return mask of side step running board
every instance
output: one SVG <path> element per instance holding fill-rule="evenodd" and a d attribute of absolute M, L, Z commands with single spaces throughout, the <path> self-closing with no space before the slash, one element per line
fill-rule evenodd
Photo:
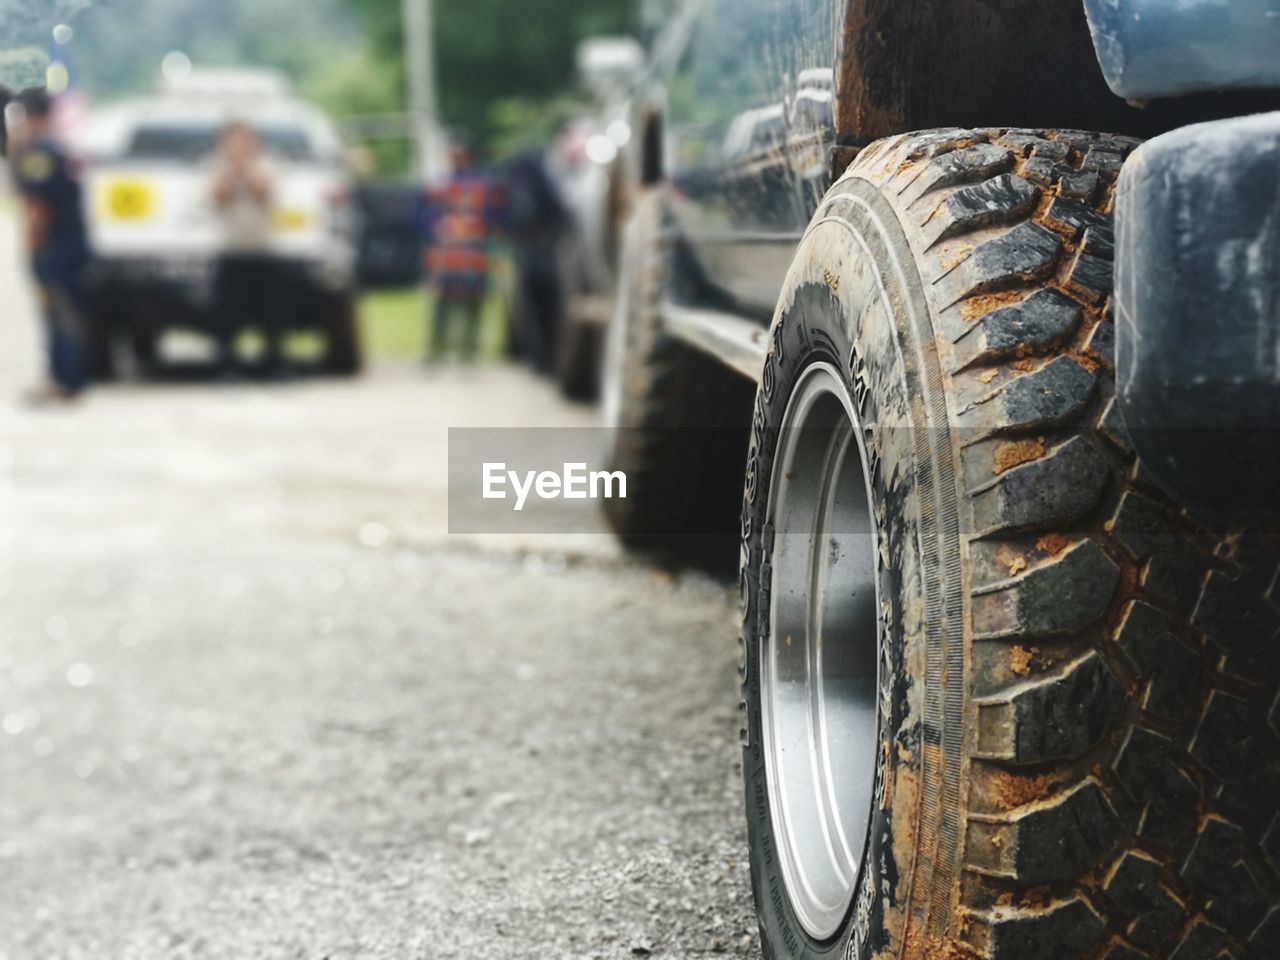
<path fill-rule="evenodd" d="M 662 324 L 668 333 L 696 348 L 711 355 L 731 368 L 758 383 L 761 377 L 767 349 L 768 331 L 766 326 L 737 315 L 663 302 L 661 309 Z"/>

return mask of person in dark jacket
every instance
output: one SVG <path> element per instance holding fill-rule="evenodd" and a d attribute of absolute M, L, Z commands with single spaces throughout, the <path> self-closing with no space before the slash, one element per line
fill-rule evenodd
<path fill-rule="evenodd" d="M 523 152 L 512 160 L 506 171 L 509 199 L 509 216 L 517 275 L 517 301 L 514 337 L 516 350 L 533 368 L 545 373 L 552 371 L 556 353 L 556 336 L 565 299 L 560 264 L 560 245 L 571 226 L 570 215 L 547 169 L 545 154 L 540 148 Z"/>
<path fill-rule="evenodd" d="M 10 131 L 11 167 L 22 205 L 23 233 L 45 322 L 49 361 L 48 384 L 31 398 L 40 402 L 66 402 L 78 396 L 87 386 L 87 317 L 85 283 L 90 254 L 81 183 L 76 169 L 52 134 L 52 101 L 43 89 L 29 89 L 19 93 L 5 113 L 14 117 L 16 129 Z"/>

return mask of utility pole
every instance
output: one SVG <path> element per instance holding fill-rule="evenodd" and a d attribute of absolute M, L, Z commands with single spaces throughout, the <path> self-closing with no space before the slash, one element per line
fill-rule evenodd
<path fill-rule="evenodd" d="M 408 87 L 411 135 L 414 145 L 416 173 L 427 180 L 438 177 L 445 172 L 441 167 L 442 145 L 435 142 L 437 127 L 435 120 L 437 115 L 432 0 L 402 0 L 402 23 Z"/>

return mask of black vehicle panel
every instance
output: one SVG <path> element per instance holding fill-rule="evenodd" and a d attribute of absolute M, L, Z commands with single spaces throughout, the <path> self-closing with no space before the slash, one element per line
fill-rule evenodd
<path fill-rule="evenodd" d="M 667 80 L 667 169 L 677 227 L 706 279 L 746 312 L 770 314 L 797 243 L 828 183 L 828 148 L 835 143 L 833 95 L 837 24 L 843 5 L 836 0 L 703 0 L 698 21 L 674 73 Z"/>

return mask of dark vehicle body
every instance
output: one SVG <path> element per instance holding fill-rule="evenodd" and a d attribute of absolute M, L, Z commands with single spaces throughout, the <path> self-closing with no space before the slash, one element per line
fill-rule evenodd
<path fill-rule="evenodd" d="M 424 274 L 423 205 L 424 189 L 420 184 L 395 181 L 359 181 L 352 187 L 352 201 L 356 222 L 357 255 L 356 268 L 358 282 L 362 288 L 391 288 L 412 286 L 422 282 Z"/>
<path fill-rule="evenodd" d="M 1280 3 L 1271 0 L 656 0 L 646 5 L 650 68 L 633 101 L 631 168 L 637 173 L 602 391 L 613 468 L 628 473 L 629 500 L 605 506 L 624 543 L 680 564 L 710 552 L 740 559 L 742 755 L 753 886 L 765 957 L 861 960 L 1207 960 L 1280 957 L 1280 533 Z"/>
<path fill-rule="evenodd" d="M 672 25 L 658 42 L 666 61 L 655 64 L 648 93 L 637 102 L 662 144 L 649 150 L 662 158 L 660 174 L 671 183 L 681 238 L 689 244 L 711 285 L 748 314 L 770 316 L 799 239 L 828 186 L 860 148 L 882 137 L 929 128 L 983 126 L 1093 129 L 1150 138 L 1189 123 L 1280 108 L 1280 97 L 1272 92 L 1205 93 L 1174 100 L 1129 104 L 1107 89 L 1080 0 L 994 3 L 983 0 L 696 0 L 658 3 Z M 812 109 L 815 93 L 829 92 L 826 111 Z M 1034 56 L 994 56 L 1014 48 L 1037 51 Z"/>
<path fill-rule="evenodd" d="M 799 241 L 827 190 L 862 147 L 882 138 L 915 130 L 991 126 L 1099 130 L 1148 139 L 1192 124 L 1276 110 L 1279 12 L 1270 0 L 1197 1 L 1181 8 L 1155 0 L 1094 3 L 1096 44 L 1081 0 L 914 0 L 648 0 L 645 20 L 653 33 L 650 69 L 634 98 L 628 175 L 643 186 L 668 183 L 670 212 L 699 286 L 689 305 L 717 308 L 738 319 L 770 320 Z M 1269 182 L 1255 182 L 1248 193 L 1223 202 L 1235 209 L 1269 210 Z M 1166 448 L 1158 463 L 1176 456 L 1187 470 L 1187 453 L 1142 417 L 1142 435 Z M 1197 371 L 1197 383 L 1231 383 L 1238 371 L 1223 367 Z M 1257 414 L 1237 399 L 1227 417 L 1259 427 Z M 1275 361 L 1248 372 L 1249 383 L 1274 381 Z M 1264 474 L 1249 494 L 1253 501 L 1265 500 L 1273 475 Z M 1266 338 L 1255 317 L 1237 332 L 1242 339 Z M 1236 462 L 1242 469 L 1256 461 L 1257 435 Z M 1131 368 L 1133 392 L 1168 393 L 1140 380 Z M 1136 21 L 1125 38 L 1111 22 L 1122 15 Z M 1269 410 L 1280 416 L 1280 390 L 1269 386 Z M 1219 503 L 1231 493 L 1205 489 L 1199 495 Z M 1203 285 L 1239 289 L 1239 283 L 1219 278 Z M 1203 440 L 1210 424 L 1193 418 Z M 1155 22 L 1143 31 L 1141 12 Z M 1203 347 L 1181 369 L 1200 361 Z M 1204 410 L 1198 399 L 1183 403 Z"/>

